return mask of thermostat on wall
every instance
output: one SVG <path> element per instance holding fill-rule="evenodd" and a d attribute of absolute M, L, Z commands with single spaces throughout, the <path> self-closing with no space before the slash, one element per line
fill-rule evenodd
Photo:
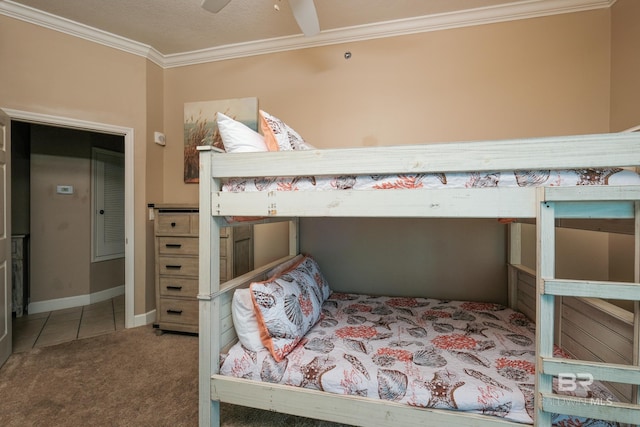
<path fill-rule="evenodd" d="M 57 185 L 56 190 L 57 193 L 60 194 L 73 194 L 74 190 L 73 186 L 71 185 Z"/>

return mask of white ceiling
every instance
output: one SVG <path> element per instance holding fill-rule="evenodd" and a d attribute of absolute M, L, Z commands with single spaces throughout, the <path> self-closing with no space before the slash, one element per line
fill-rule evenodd
<path fill-rule="evenodd" d="M 230 57 L 394 35 L 540 16 L 606 7 L 610 6 L 616 0 L 315 0 L 321 31 L 317 36 L 305 38 L 294 20 L 287 0 L 233 0 L 218 14 L 209 13 L 200 7 L 201 0 L 0 0 L 0 13 L 128 50 L 144 52 L 162 65 L 172 65 L 172 58 L 179 63 L 204 61 L 206 56 L 212 60 Z"/>

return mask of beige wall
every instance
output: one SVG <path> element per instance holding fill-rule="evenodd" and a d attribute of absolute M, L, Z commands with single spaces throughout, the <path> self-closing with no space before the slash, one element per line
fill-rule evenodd
<path fill-rule="evenodd" d="M 146 297 L 148 269 L 153 270 L 153 265 L 148 265 L 146 238 L 146 226 L 147 180 L 152 179 L 151 188 L 162 188 L 162 167 L 146 168 L 149 153 L 147 123 L 147 97 L 148 61 L 143 58 L 74 37 L 0 15 L 0 57 L 2 61 L 0 68 L 0 108 L 8 108 L 30 112 L 133 128 L 135 139 L 134 155 L 135 169 L 135 244 L 135 314 L 142 314 L 155 308 Z"/>
<path fill-rule="evenodd" d="M 640 2 L 633 0 L 619 0 L 612 6 L 612 42 L 611 111 L 611 131 L 619 131 L 640 125 L 640 26 L 637 21 L 640 16 Z"/>
<path fill-rule="evenodd" d="M 489 301 L 507 304 L 506 279 L 506 227 L 494 219 L 463 220 L 459 219 L 424 219 L 317 218 L 309 219 L 305 218 L 301 220 L 302 251 L 314 255 L 332 289 L 336 291 L 362 293 L 373 295 L 420 296 L 436 298 Z"/>
<path fill-rule="evenodd" d="M 61 142 L 47 134 L 47 130 L 39 128 L 32 131 L 31 173 L 31 200 L 30 267 L 30 299 L 32 303 L 61 298 L 89 294 L 91 251 L 90 240 L 90 213 L 91 199 L 90 176 L 89 145 L 85 141 L 66 143 L 62 153 L 55 147 Z M 56 194 L 56 185 L 72 185 L 75 192 L 71 195 Z"/>
<path fill-rule="evenodd" d="M 148 61 L 146 67 L 146 95 L 148 136 L 146 142 L 146 158 L 135 160 L 140 162 L 144 161 L 144 166 L 141 171 L 146 173 L 146 204 L 163 202 L 163 186 L 161 182 L 164 174 L 164 161 L 165 149 L 153 142 L 154 132 L 164 132 L 164 69 Z M 155 245 L 153 221 L 149 220 L 149 216 L 145 214 L 145 241 L 136 240 L 136 245 L 144 244 L 144 248 L 146 256 L 145 286 L 137 286 L 135 299 L 144 301 L 148 311 L 155 306 Z M 136 196 L 137 201 L 141 200 Z"/>
<path fill-rule="evenodd" d="M 91 258 L 91 205 L 92 201 L 91 174 L 91 151 L 94 146 L 115 149 L 121 148 L 122 138 L 110 136 L 105 137 L 91 133 L 45 126 L 31 125 L 29 137 L 15 142 L 12 146 L 25 145 L 30 146 L 30 185 L 26 191 L 30 196 L 30 209 L 19 213 L 25 217 L 30 211 L 30 303 L 37 303 L 69 297 L 86 296 L 115 288 L 124 284 L 124 259 L 93 262 Z M 73 185 L 73 194 L 65 195 L 56 193 L 56 185 Z"/>

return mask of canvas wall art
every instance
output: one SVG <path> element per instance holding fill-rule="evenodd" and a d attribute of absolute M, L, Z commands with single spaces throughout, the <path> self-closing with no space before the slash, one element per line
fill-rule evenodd
<path fill-rule="evenodd" d="M 219 148 L 224 149 L 217 125 L 216 118 L 218 111 L 246 125 L 257 132 L 258 128 L 258 100 L 254 97 L 230 99 L 184 103 L 184 183 L 199 183 L 199 162 L 197 146 L 204 145 L 212 145 Z"/>

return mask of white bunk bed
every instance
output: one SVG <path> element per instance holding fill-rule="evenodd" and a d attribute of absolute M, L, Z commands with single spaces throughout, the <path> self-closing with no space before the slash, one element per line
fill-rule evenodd
<path fill-rule="evenodd" d="M 266 273 L 282 259 L 222 284 L 219 280 L 218 262 L 208 262 L 219 257 L 219 227 L 234 224 L 226 222 L 229 217 L 261 217 L 263 221 L 290 220 L 290 258 L 298 252 L 297 217 L 318 217 L 527 218 L 537 220 L 537 272 L 520 265 L 520 223 L 510 225 L 509 276 L 509 305 L 536 320 L 536 344 L 535 425 L 550 426 L 552 412 L 630 423 L 640 420 L 640 406 L 632 403 L 594 404 L 585 399 L 552 394 L 551 384 L 553 376 L 562 373 L 591 373 L 596 380 L 627 384 L 631 401 L 638 403 L 640 340 L 640 278 L 640 185 L 611 186 L 419 189 L 372 191 L 347 190 L 315 192 L 301 191 L 277 191 L 237 193 L 221 191 L 224 180 L 236 177 L 435 173 L 623 167 L 640 166 L 640 133 L 623 133 L 514 140 L 365 148 L 234 154 L 220 153 L 209 147 L 200 147 L 200 353 L 200 425 L 219 425 L 219 401 L 353 425 L 472 425 L 476 426 L 521 425 L 494 417 L 447 410 L 418 408 L 392 402 L 253 381 L 219 375 L 220 357 L 237 339 L 231 318 L 231 301 L 234 290 L 264 279 Z M 635 284 L 555 279 L 555 220 L 559 218 L 635 218 Z M 601 300 L 578 302 L 591 311 L 584 317 L 603 346 L 622 346 L 633 354 L 629 364 L 611 363 L 605 350 L 584 349 L 603 356 L 604 363 L 553 358 L 554 331 L 562 326 L 565 313 L 571 313 L 563 301 L 568 296 L 576 297 L 634 300 L 635 314 L 631 315 Z M 625 343 L 607 343 L 610 332 L 624 329 Z M 571 351 L 580 356 L 580 348 Z"/>

